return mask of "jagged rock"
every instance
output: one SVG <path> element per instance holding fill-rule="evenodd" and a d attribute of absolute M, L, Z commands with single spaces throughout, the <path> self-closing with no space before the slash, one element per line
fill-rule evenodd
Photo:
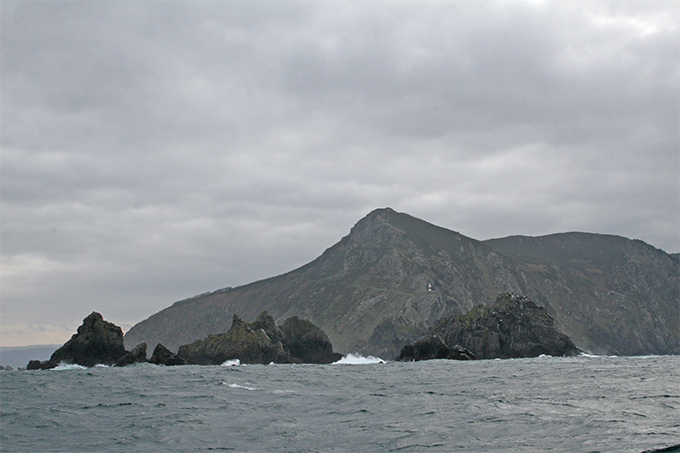
<path fill-rule="evenodd" d="M 243 321 L 238 315 L 234 314 L 231 327 L 226 333 L 211 335 L 206 338 L 187 345 L 179 347 L 178 355 L 185 359 L 188 363 L 206 365 L 223 363 L 228 360 L 239 359 L 241 363 L 254 364 L 265 364 L 273 362 L 282 363 L 287 363 L 291 361 L 280 340 L 281 333 L 270 316 L 266 312 L 261 314 L 255 322 L 251 325 Z M 272 340 L 271 336 L 278 340 Z"/>
<path fill-rule="evenodd" d="M 400 354 L 395 360 L 398 361 L 415 361 L 435 359 L 470 360 L 476 359 L 474 354 L 458 345 L 449 347 L 443 339 L 438 335 L 426 335 L 411 345 L 407 345 L 403 347 Z"/>
<path fill-rule="evenodd" d="M 266 311 L 262 311 L 255 321 L 249 324 L 250 328 L 256 331 L 262 329 L 267 335 L 274 343 L 279 342 L 283 340 L 281 331 L 276 325 L 275 321 L 271 315 Z"/>
<path fill-rule="evenodd" d="M 0 364 L 0 371 L 14 371 L 14 368 L 10 366 L 1 366 Z"/>
<path fill-rule="evenodd" d="M 242 320 L 238 315 L 234 314 L 231 328 L 225 333 L 212 335 L 179 348 L 178 355 L 193 364 L 221 364 L 228 360 L 238 359 L 241 363 L 252 364 L 285 363 L 329 363 L 339 360 L 342 356 L 333 352 L 331 343 L 325 333 L 310 322 L 301 320 L 296 317 L 290 318 L 280 327 L 276 326 L 274 319 L 265 311 L 261 313 L 255 321 L 249 324 Z"/>
<path fill-rule="evenodd" d="M 49 360 L 45 361 L 35 360 L 30 360 L 26 367 L 26 370 L 42 370 L 49 369 L 53 368 L 57 366 L 57 364 L 52 364 Z"/>
<path fill-rule="evenodd" d="M 141 363 L 146 362 L 147 345 L 144 341 L 130 351 L 124 355 L 116 362 L 116 366 L 126 366 L 135 363 Z"/>
<path fill-rule="evenodd" d="M 293 358 L 305 363 L 331 363 L 343 358 L 341 354 L 333 352 L 332 344 L 326 334 L 316 326 L 307 320 L 301 320 L 295 316 L 288 318 L 280 328 L 283 336 L 283 345 Z"/>
<path fill-rule="evenodd" d="M 553 320 L 544 307 L 539 307 L 525 296 L 508 293 L 501 293 L 493 305 L 473 307 L 469 313 L 441 320 L 436 326 L 431 329 L 432 333 L 440 335 L 449 344 L 458 344 L 471 351 L 478 359 L 535 357 L 540 355 L 563 356 L 577 355 L 580 351 L 574 344 L 569 337 L 557 331 L 553 326 Z"/>
<path fill-rule="evenodd" d="M 27 369 L 47 369 L 57 367 L 60 363 L 77 364 L 83 366 L 91 367 L 98 364 L 113 365 L 126 353 L 123 342 L 123 333 L 120 327 L 104 320 L 101 314 L 94 312 L 85 318 L 75 334 L 61 347 L 54 352 L 49 360 L 45 362 L 33 361 L 29 362 Z"/>
<path fill-rule="evenodd" d="M 159 343 L 155 348 L 150 359 L 149 358 L 149 363 L 168 366 L 185 365 L 187 364 L 187 361 L 182 358 L 168 349 L 163 345 Z"/>

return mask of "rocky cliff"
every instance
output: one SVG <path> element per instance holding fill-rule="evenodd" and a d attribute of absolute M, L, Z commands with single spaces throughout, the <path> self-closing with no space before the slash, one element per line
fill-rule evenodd
<path fill-rule="evenodd" d="M 240 287 L 220 290 L 178 302 L 134 326 L 124 337 L 129 348 L 141 342 L 166 344 L 170 349 L 222 332 L 235 312 L 252 321 L 265 309 L 278 321 L 294 316 L 307 319 L 327 333 L 334 346 L 343 353 L 358 352 L 386 357 L 395 357 L 404 345 L 417 339 L 440 319 L 468 312 L 473 306 L 491 303 L 499 292 L 526 294 L 555 319 L 556 327 L 571 337 L 578 347 L 588 351 L 623 354 L 654 353 L 678 353 L 680 349 L 680 265 L 667 254 L 641 242 L 613 236 L 577 233 L 534 238 L 515 237 L 481 242 L 388 208 L 374 211 L 357 223 L 346 236 L 311 263 L 286 274 Z"/>
<path fill-rule="evenodd" d="M 101 314 L 93 312 L 83 320 L 82 324 L 77 330 L 76 334 L 61 347 L 54 352 L 49 360 L 45 362 L 33 361 L 29 362 L 27 369 L 47 369 L 57 367 L 60 363 L 75 364 L 90 367 L 98 364 L 113 365 L 127 353 L 124 347 L 123 333 L 120 327 L 103 319 Z"/>
<path fill-rule="evenodd" d="M 231 328 L 225 333 L 212 335 L 179 348 L 178 355 L 190 364 L 215 365 L 236 359 L 245 364 L 292 363 L 330 363 L 339 360 L 342 356 L 333 352 L 332 346 L 325 333 L 308 321 L 298 319 L 297 317 L 289 318 L 281 327 L 277 327 L 272 317 L 266 311 L 261 313 L 253 323 L 248 324 L 234 313 Z"/>
<path fill-rule="evenodd" d="M 512 259 L 517 265 L 524 281 L 525 294 L 540 305 L 545 306 L 559 328 L 573 339 L 580 348 L 596 353 L 626 355 L 655 354 L 680 354 L 680 265 L 668 254 L 641 241 L 610 235 L 579 233 L 562 233 L 537 238 L 518 236 L 485 241 L 493 249 Z"/>
<path fill-rule="evenodd" d="M 447 344 L 460 345 L 481 359 L 536 357 L 541 355 L 562 356 L 578 355 L 579 351 L 570 338 L 554 328 L 553 320 L 545 308 L 539 307 L 526 297 L 507 293 L 499 294 L 494 304 L 476 306 L 470 312 L 441 320 L 431 329 L 431 333 L 441 336 Z"/>

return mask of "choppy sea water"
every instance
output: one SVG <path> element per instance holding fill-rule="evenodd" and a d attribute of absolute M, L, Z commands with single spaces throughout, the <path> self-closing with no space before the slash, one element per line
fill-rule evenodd
<path fill-rule="evenodd" d="M 637 452 L 680 444 L 680 356 L 627 357 L 580 357 L 572 358 L 541 358 L 460 362 L 440 360 L 411 363 L 378 363 L 374 360 L 349 360 L 350 364 L 314 365 L 185 366 L 169 367 L 141 364 L 123 368 L 90 368 L 66 367 L 58 370 L 0 372 L 0 451 L 206 451 L 210 450 L 298 452 L 355 451 L 484 451 Z"/>

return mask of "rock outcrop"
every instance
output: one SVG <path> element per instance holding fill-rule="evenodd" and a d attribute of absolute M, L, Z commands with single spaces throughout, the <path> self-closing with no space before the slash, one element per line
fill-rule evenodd
<path fill-rule="evenodd" d="M 123 333 L 120 327 L 104 320 L 101 314 L 93 312 L 83 320 L 82 325 L 77 329 L 77 333 L 61 347 L 54 352 L 49 360 L 44 362 L 36 361 L 30 361 L 26 369 L 48 369 L 56 367 L 61 363 L 74 364 L 89 367 L 99 364 L 108 365 L 115 365 L 118 360 L 126 354 L 123 341 Z"/>
<path fill-rule="evenodd" d="M 134 363 L 142 363 L 146 362 L 147 346 L 146 342 L 143 342 L 136 346 L 130 351 L 125 354 L 116 362 L 116 366 L 120 367 L 130 365 Z"/>
<path fill-rule="evenodd" d="M 307 320 L 301 320 L 295 316 L 287 319 L 281 326 L 280 330 L 282 334 L 284 348 L 287 350 L 294 361 L 299 361 L 303 363 L 332 363 L 342 358 L 342 354 L 334 353 L 332 345 L 327 335 L 319 328 Z"/>
<path fill-rule="evenodd" d="M 231 328 L 226 333 L 214 335 L 187 345 L 180 346 L 177 355 L 160 343 L 155 348 L 148 363 L 167 366 L 192 364 L 203 365 L 216 365 L 236 359 L 245 364 L 292 363 L 331 363 L 342 358 L 341 354 L 334 353 L 330 341 L 324 332 L 310 322 L 293 317 L 289 319 L 279 328 L 271 316 L 265 310 L 250 325 L 234 314 Z M 146 362 L 147 342 L 142 342 L 128 352 L 124 349 L 122 330 L 117 326 L 104 320 L 99 313 L 94 312 L 85 319 L 75 335 L 46 361 L 31 360 L 27 366 L 28 370 L 51 369 L 62 363 L 91 367 L 98 364 L 121 366 L 125 366 L 135 363 Z"/>
<path fill-rule="evenodd" d="M 233 314 L 232 327 L 225 333 L 211 335 L 204 339 L 179 347 L 178 355 L 191 364 L 209 365 L 221 364 L 226 361 L 238 359 L 243 364 L 293 363 L 330 363 L 341 358 L 340 354 L 333 353 L 331 343 L 323 332 L 311 323 L 294 317 L 287 320 L 281 327 L 277 327 L 272 317 L 266 311 L 261 313 L 253 323 L 248 324 L 237 315 Z"/>
<path fill-rule="evenodd" d="M 466 314 L 443 319 L 431 329 L 431 333 L 441 336 L 447 344 L 458 344 L 469 350 L 479 359 L 534 357 L 541 355 L 568 356 L 576 355 L 580 352 L 569 337 L 553 328 L 553 320 L 544 307 L 539 307 L 526 297 L 509 293 L 502 293 L 497 298 L 495 303 L 486 306 L 482 305 L 475 307 Z"/>
<path fill-rule="evenodd" d="M 155 348 L 150 359 L 149 358 L 149 363 L 158 365 L 171 366 L 186 365 L 187 361 L 175 354 L 164 346 L 165 345 L 159 343 Z"/>
<path fill-rule="evenodd" d="M 38 370 L 54 368 L 56 366 L 50 366 L 50 364 L 49 360 L 47 361 L 34 360 L 30 360 L 26 366 L 26 370 Z"/>
<path fill-rule="evenodd" d="M 458 345 L 449 347 L 443 339 L 438 335 L 426 335 L 411 345 L 407 345 L 403 347 L 399 355 L 395 360 L 398 361 L 415 361 L 437 359 L 466 360 L 475 360 L 476 358 L 474 354 Z"/>

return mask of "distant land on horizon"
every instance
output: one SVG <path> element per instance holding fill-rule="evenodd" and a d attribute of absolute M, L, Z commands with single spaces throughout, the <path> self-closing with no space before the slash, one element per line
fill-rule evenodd
<path fill-rule="evenodd" d="M 9 347 L 5 346 L 0 346 L 0 366 L 10 366 L 15 369 L 21 368 L 25 368 L 29 361 L 34 359 L 43 361 L 49 359 L 53 352 L 61 346 L 61 345 L 40 345 L 18 346 Z M 65 343 L 69 338 L 65 338 Z"/>
<path fill-rule="evenodd" d="M 176 351 L 178 347 L 209 335 L 228 331 L 233 313 L 240 313 L 246 321 L 251 321 L 265 309 L 278 321 L 291 316 L 308 319 L 326 332 L 337 350 L 343 353 L 357 352 L 393 359 L 403 345 L 413 341 L 441 318 L 467 312 L 472 306 L 493 303 L 498 293 L 507 292 L 525 295 L 548 310 L 557 328 L 571 337 L 579 348 L 593 353 L 627 355 L 680 353 L 680 267 L 677 253 L 672 255 L 643 242 L 614 235 L 576 232 L 560 233 L 537 237 L 516 236 L 480 241 L 388 208 L 374 210 L 356 224 L 347 235 L 312 262 L 287 273 L 241 286 L 201 294 L 178 302 L 132 327 L 125 335 L 126 348 L 131 348 L 143 340 L 152 345 L 159 342 Z"/>

